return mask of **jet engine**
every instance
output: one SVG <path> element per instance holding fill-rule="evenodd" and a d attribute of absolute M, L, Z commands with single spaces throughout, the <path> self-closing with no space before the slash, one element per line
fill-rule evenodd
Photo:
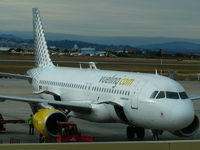
<path fill-rule="evenodd" d="M 186 128 L 172 132 L 171 133 L 177 136 L 182 137 L 188 137 L 193 135 L 194 134 L 195 134 L 199 127 L 199 120 L 197 116 L 195 115 L 193 122 L 188 126 Z"/>
<path fill-rule="evenodd" d="M 56 136 L 59 131 L 58 130 L 57 121 L 61 121 L 62 122 L 67 121 L 67 116 L 65 114 L 58 110 L 54 109 L 41 109 L 37 112 L 36 112 L 33 118 L 33 124 L 36 129 L 43 135 L 48 136 Z"/>

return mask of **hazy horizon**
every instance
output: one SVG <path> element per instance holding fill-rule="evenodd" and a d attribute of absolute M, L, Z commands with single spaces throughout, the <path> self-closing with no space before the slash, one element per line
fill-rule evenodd
<path fill-rule="evenodd" d="M 200 16 L 199 5 L 200 7 L 200 1 L 196 0 L 167 0 L 169 1 L 161 0 L 109 0 L 75 0 L 71 1 L 67 0 L 41 0 L 0 0 L 0 31 L 6 31 L 13 30 L 20 31 L 32 31 L 32 8 L 37 6 L 40 10 L 44 26 L 46 32 L 60 33 L 89 36 L 107 36 L 111 37 L 115 36 L 136 37 L 167 37 L 190 38 L 200 38 L 200 19 L 196 19 Z"/>

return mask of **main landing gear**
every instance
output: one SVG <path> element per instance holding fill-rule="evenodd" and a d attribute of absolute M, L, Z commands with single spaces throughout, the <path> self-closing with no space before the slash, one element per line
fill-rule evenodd
<path fill-rule="evenodd" d="M 135 137 L 135 133 L 136 135 L 139 140 L 143 140 L 145 135 L 145 129 L 143 128 L 132 126 L 128 126 L 127 129 L 127 136 L 129 140 L 130 138 L 130 140 L 134 138 Z"/>
<path fill-rule="evenodd" d="M 163 133 L 163 131 L 161 130 L 153 130 L 152 128 L 153 140 L 157 141 L 155 140 L 159 140 L 159 135 L 162 135 Z"/>

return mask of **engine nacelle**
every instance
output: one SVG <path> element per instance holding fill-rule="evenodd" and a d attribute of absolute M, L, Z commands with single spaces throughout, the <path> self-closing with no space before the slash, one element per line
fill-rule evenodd
<path fill-rule="evenodd" d="M 61 121 L 62 122 L 67 121 L 67 116 L 65 114 L 58 110 L 54 109 L 41 109 L 36 113 L 35 114 L 33 118 L 33 124 L 36 129 L 43 135 L 48 136 L 56 136 L 59 131 L 57 130 L 59 130 L 57 125 L 57 121 Z"/>
<path fill-rule="evenodd" d="M 195 115 L 193 122 L 188 126 L 186 128 L 172 132 L 171 133 L 177 136 L 182 137 L 187 137 L 191 136 L 195 134 L 199 127 L 199 120 L 197 116 Z"/>

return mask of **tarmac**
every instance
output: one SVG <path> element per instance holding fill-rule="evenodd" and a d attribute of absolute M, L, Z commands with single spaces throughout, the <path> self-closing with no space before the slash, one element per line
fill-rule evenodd
<path fill-rule="evenodd" d="M 95 141 L 100 142 L 107 142 L 124 141 L 130 142 L 126 136 L 126 125 L 115 123 L 117 124 L 109 124 L 105 123 L 103 124 L 90 122 L 74 118 L 70 118 L 70 120 L 76 123 L 82 134 L 86 135 L 90 135 L 95 137 Z M 6 144 L 10 143 L 10 139 L 14 138 L 15 139 L 20 140 L 20 143 L 39 143 L 39 135 L 36 130 L 34 135 L 29 135 L 28 132 L 29 128 L 27 123 L 24 124 L 8 124 L 4 125 L 7 131 L 3 132 L 0 132 L 0 143 Z M 0 79 L 0 94 L 29 97 L 38 97 L 32 93 L 33 89 L 26 80 L 12 79 Z M 0 113 L 3 115 L 4 119 L 15 120 L 20 119 L 27 120 L 32 112 L 28 104 L 26 103 L 10 101 L 0 102 Z M 189 95 L 196 94 L 200 94 L 200 81 L 180 81 L 180 82 L 186 90 Z M 168 132 L 164 132 L 160 137 L 160 141 L 177 140 L 200 140 L 200 130 L 194 136 L 186 138 L 187 137 L 177 137 Z M 200 99 L 193 102 L 197 116 L 200 118 Z M 150 130 L 146 130 L 146 134 L 144 140 L 145 141 L 152 141 L 153 139 L 152 134 Z"/>

